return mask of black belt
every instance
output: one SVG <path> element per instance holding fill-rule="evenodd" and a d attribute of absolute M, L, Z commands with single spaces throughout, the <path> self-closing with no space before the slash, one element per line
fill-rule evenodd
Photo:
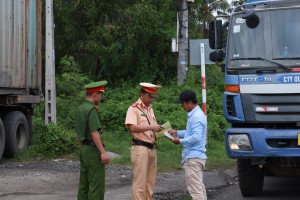
<path fill-rule="evenodd" d="M 96 145 L 93 141 L 85 140 L 81 142 L 83 143 L 81 144 L 84 144 L 90 146 L 96 146 Z M 102 142 L 103 147 L 105 147 L 105 146 Z"/>
<path fill-rule="evenodd" d="M 132 143 L 133 145 L 144 146 L 150 149 L 154 149 L 156 146 L 156 144 L 149 143 L 139 140 L 137 140 L 133 138 L 132 141 Z"/>
<path fill-rule="evenodd" d="M 96 146 L 96 145 L 93 141 L 85 140 L 81 142 L 84 144 L 90 146 Z"/>

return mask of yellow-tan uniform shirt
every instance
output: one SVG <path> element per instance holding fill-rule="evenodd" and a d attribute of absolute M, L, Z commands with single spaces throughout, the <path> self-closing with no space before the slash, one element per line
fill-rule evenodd
<path fill-rule="evenodd" d="M 145 115 L 147 115 L 148 118 L 151 125 L 157 125 L 157 124 L 153 109 L 152 110 L 152 105 L 147 106 L 139 99 L 138 101 L 131 105 L 128 109 L 126 117 L 125 124 L 126 126 L 131 125 L 149 125 L 149 124 Z M 151 130 L 140 133 L 132 133 L 132 134 L 135 139 L 154 144 L 156 142 L 154 134 L 152 130 Z"/>

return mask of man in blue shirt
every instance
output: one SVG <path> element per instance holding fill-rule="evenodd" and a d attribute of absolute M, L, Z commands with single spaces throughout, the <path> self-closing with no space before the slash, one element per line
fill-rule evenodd
<path fill-rule="evenodd" d="M 196 93 L 191 90 L 184 90 L 180 95 L 179 100 L 176 100 L 175 103 L 181 103 L 182 107 L 187 113 L 187 121 L 186 130 L 172 130 L 167 131 L 173 136 L 178 136 L 171 139 L 174 144 L 183 144 L 182 155 L 182 161 L 181 161 L 184 165 L 187 188 L 193 200 L 206 200 L 207 198 L 205 187 L 203 183 L 203 171 L 205 167 L 205 162 L 207 158 L 205 154 L 206 150 L 205 146 L 206 142 L 207 118 L 197 103 Z"/>

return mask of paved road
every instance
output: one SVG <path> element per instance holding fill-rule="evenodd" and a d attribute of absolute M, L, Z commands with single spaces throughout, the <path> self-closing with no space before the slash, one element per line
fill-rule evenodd
<path fill-rule="evenodd" d="M 209 200 L 220 200 L 224 199 L 237 200 L 246 200 L 248 199 L 255 200 L 300 200 L 300 177 L 265 177 L 264 187 L 262 195 L 258 197 L 248 197 L 246 198 L 242 196 L 240 192 L 237 178 L 234 176 L 230 182 L 230 178 L 228 179 L 229 185 L 219 189 L 214 190 L 209 193 Z"/>
<path fill-rule="evenodd" d="M 4 162 L 0 163 L 0 200 L 6 200 L 75 200 L 78 188 L 79 170 L 79 162 L 63 160 L 57 160 L 55 161 L 46 161 L 27 163 L 22 163 Z M 106 187 L 105 200 L 131 200 L 131 195 L 132 169 L 124 167 L 112 165 L 106 165 Z M 154 196 L 156 200 L 171 200 L 180 199 L 188 195 L 185 182 L 184 170 L 167 173 L 159 173 L 157 176 L 157 184 Z M 222 188 L 228 184 L 224 176 L 215 170 L 214 172 L 204 172 L 204 181 L 207 189 L 212 190 L 216 188 Z"/>
<path fill-rule="evenodd" d="M 27 163 L 22 163 L 4 162 L 0 163 L 0 200 L 75 200 L 78 188 L 79 170 L 79 162 L 63 160 L 57 160 L 55 161 L 50 161 Z M 264 190 L 261 197 L 251 198 L 243 198 L 240 193 L 237 180 L 236 169 L 231 169 L 221 173 L 217 171 L 204 172 L 204 182 L 206 187 L 209 200 L 222 199 L 238 200 L 249 199 L 267 200 L 270 199 L 280 200 L 291 199 L 300 199 L 300 178 L 296 177 L 266 177 Z M 131 193 L 132 168 L 111 165 L 106 166 L 106 187 L 105 200 L 131 200 Z M 157 176 L 157 184 L 154 196 L 155 200 L 178 200 L 188 195 L 185 182 L 184 171 L 180 171 L 167 173 L 159 173 Z"/>

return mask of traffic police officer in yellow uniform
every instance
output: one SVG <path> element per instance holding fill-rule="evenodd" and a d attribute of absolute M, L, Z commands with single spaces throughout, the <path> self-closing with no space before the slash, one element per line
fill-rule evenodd
<path fill-rule="evenodd" d="M 102 81 L 98 82 L 94 82 L 85 86 L 87 94 L 85 102 L 78 107 L 76 113 L 76 127 L 77 137 L 80 148 L 80 176 L 78 194 L 78 200 L 104 200 L 105 182 L 105 164 L 109 164 L 109 158 L 106 152 L 100 136 L 101 131 L 99 118 L 98 109 L 96 105 L 100 103 L 104 90 L 105 85 L 107 85 L 107 81 Z"/>
<path fill-rule="evenodd" d="M 156 143 L 156 139 L 154 131 L 159 131 L 163 129 L 163 126 L 157 124 L 153 109 L 151 104 L 157 96 L 157 91 L 161 86 L 148 83 L 139 83 L 142 87 L 138 101 L 131 105 L 128 109 L 125 122 L 125 126 L 129 128 L 131 133 L 133 137 L 131 152 L 131 159 L 133 166 L 133 174 L 134 176 L 132 184 L 132 200 L 152 200 L 152 195 L 154 191 L 156 182 L 157 162 L 157 157 L 155 147 Z"/>

